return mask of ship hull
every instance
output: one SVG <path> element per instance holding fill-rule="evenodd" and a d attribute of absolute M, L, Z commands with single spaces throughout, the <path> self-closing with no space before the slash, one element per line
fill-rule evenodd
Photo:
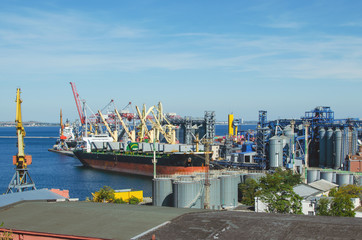
<path fill-rule="evenodd" d="M 148 176 L 153 176 L 154 167 L 152 162 L 153 158 L 152 154 L 146 155 L 145 154 L 139 155 L 135 154 L 115 153 L 107 152 L 97 153 L 95 152 L 89 153 L 81 151 L 74 151 L 75 156 L 81 161 L 83 165 L 92 168 L 105 170 L 124 173 Z M 156 171 L 157 175 L 170 175 L 178 173 L 185 174 L 196 172 L 202 172 L 206 171 L 204 155 L 194 154 L 163 154 L 157 156 Z"/>

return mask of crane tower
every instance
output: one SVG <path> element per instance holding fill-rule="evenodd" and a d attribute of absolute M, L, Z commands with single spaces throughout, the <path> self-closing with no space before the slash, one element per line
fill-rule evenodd
<path fill-rule="evenodd" d="M 18 151 L 17 155 L 13 156 L 13 164 L 16 165 L 16 171 L 12 179 L 9 184 L 6 194 L 16 192 L 21 192 L 27 190 L 36 190 L 35 185 L 30 176 L 28 172 L 27 166 L 32 163 L 32 159 L 31 155 L 25 155 L 24 150 L 25 146 L 24 144 L 25 130 L 22 123 L 21 109 L 21 105 L 22 101 L 20 98 L 20 88 L 17 89 L 16 106 L 16 118 L 15 123 L 16 121 L 17 137 L 18 141 L 17 142 Z"/>

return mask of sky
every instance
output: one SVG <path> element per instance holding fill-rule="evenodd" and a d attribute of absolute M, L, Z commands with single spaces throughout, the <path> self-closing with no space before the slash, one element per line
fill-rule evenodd
<path fill-rule="evenodd" d="M 80 96 L 94 112 L 103 108 L 113 99 L 118 109 L 122 109 L 130 102 L 135 106 L 152 106 L 161 101 L 165 112 L 174 112 L 181 116 L 203 117 L 205 111 L 215 111 L 217 120 L 227 120 L 227 115 L 233 113 L 235 118 L 247 120 L 258 120 L 258 110 L 267 110 L 269 120 L 281 118 L 299 118 L 317 106 L 330 106 L 338 119 L 353 117 L 362 118 L 360 102 L 362 86 L 362 1 L 355 0 L 345 1 L 301 1 L 297 0 L 285 1 L 272 0 L 264 1 L 220 1 L 206 0 L 192 1 L 124 0 L 120 1 L 66 0 L 29 1 L 0 0 L 0 121 L 15 121 L 16 88 L 21 88 L 23 121 L 58 122 L 60 108 L 64 118 L 74 121 L 78 115 L 70 83 L 74 82 Z"/>

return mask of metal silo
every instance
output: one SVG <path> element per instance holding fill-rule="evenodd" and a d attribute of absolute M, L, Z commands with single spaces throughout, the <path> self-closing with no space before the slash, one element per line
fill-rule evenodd
<path fill-rule="evenodd" d="M 342 133 L 340 129 L 338 127 L 334 132 L 334 148 L 335 160 L 334 167 L 335 169 L 339 169 L 341 167 L 342 151 Z"/>
<path fill-rule="evenodd" d="M 350 174 L 340 173 L 336 173 L 336 184 L 340 186 L 345 185 L 349 185 L 350 183 Z"/>
<path fill-rule="evenodd" d="M 333 172 L 333 178 L 332 183 L 336 183 L 336 172 Z"/>
<path fill-rule="evenodd" d="M 283 143 L 281 138 L 277 136 L 275 136 L 269 139 L 269 157 L 270 167 L 273 168 L 282 167 L 283 159 Z"/>
<path fill-rule="evenodd" d="M 169 178 L 155 178 L 154 180 L 153 178 L 153 183 L 152 187 L 153 189 L 152 193 L 153 205 L 156 206 L 167 206 L 172 207 L 173 205 L 173 197 L 172 180 Z"/>
<path fill-rule="evenodd" d="M 324 167 L 326 164 L 326 141 L 325 130 L 326 129 L 322 128 L 320 129 L 319 130 L 319 139 L 320 137 L 319 144 L 319 167 Z"/>
<path fill-rule="evenodd" d="M 320 171 L 315 169 L 308 169 L 307 172 L 307 183 L 311 183 L 316 181 L 320 179 Z"/>
<path fill-rule="evenodd" d="M 220 194 L 221 190 L 220 185 L 220 179 L 216 178 L 213 178 L 209 179 L 210 183 L 210 194 L 209 205 L 210 209 L 217 210 L 221 209 L 221 198 Z"/>
<path fill-rule="evenodd" d="M 293 136 L 293 132 L 291 127 L 290 126 L 286 126 L 283 131 L 283 134 L 289 138 L 290 140 Z"/>
<path fill-rule="evenodd" d="M 327 181 L 332 183 L 333 181 L 333 172 L 330 172 L 320 171 L 320 179 L 323 179 Z"/>
<path fill-rule="evenodd" d="M 333 130 L 330 128 L 329 128 L 326 133 L 326 167 L 331 168 L 334 166 L 333 163 Z"/>
<path fill-rule="evenodd" d="M 238 202 L 238 190 L 235 178 L 235 176 L 229 175 L 223 175 L 219 177 L 220 181 L 220 198 L 221 204 L 222 206 L 227 208 L 229 207 L 233 207 L 237 206 Z"/>
<path fill-rule="evenodd" d="M 181 208 L 202 208 L 203 203 L 202 202 L 204 186 L 200 180 L 188 181 L 182 181 L 178 180 L 180 181 L 174 181 L 173 183 L 174 203 L 174 207 Z"/>
<path fill-rule="evenodd" d="M 240 183 L 245 183 L 245 176 L 248 174 L 244 173 L 241 173 L 240 176 Z"/>
<path fill-rule="evenodd" d="M 354 175 L 352 174 L 350 174 L 350 183 L 349 184 L 353 185 L 354 183 Z"/>

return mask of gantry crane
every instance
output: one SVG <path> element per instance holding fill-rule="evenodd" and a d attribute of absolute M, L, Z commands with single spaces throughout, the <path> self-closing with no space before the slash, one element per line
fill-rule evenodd
<path fill-rule="evenodd" d="M 18 141 L 17 142 L 18 151 L 17 155 L 13 156 L 13 164 L 16 165 L 16 171 L 9 185 L 6 193 L 21 192 L 25 190 L 36 190 L 35 185 L 30 176 L 28 172 L 27 166 L 32 163 L 32 159 L 31 155 L 25 155 L 24 150 L 25 145 L 24 144 L 24 138 L 26 134 L 25 130 L 22 124 L 22 120 L 21 107 L 22 100 L 20 98 L 20 88 L 17 89 L 16 106 L 16 118 L 15 123 L 16 121 L 17 137 Z"/>

